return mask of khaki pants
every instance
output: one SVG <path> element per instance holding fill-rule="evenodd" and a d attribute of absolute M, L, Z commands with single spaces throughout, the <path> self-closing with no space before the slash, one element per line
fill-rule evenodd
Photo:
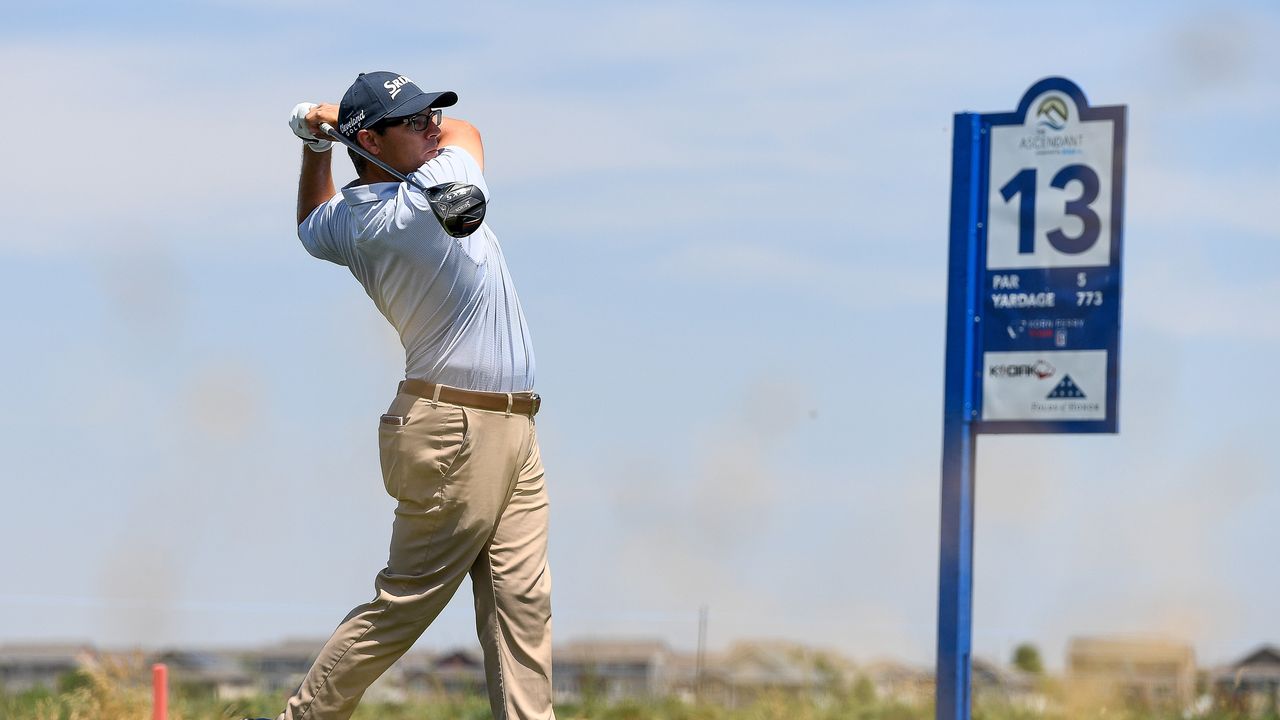
<path fill-rule="evenodd" d="M 344 720 L 350 717 L 367 687 L 406 652 L 446 605 L 468 572 L 472 578 L 477 622 L 493 716 L 499 720 L 554 720 L 551 698 L 551 652 L 550 577 L 547 560 L 548 503 L 534 423 L 529 416 L 467 408 L 400 393 L 378 429 L 385 490 L 397 499 L 388 564 L 375 578 L 376 598 L 354 609 L 336 629 L 282 715 L 282 720 Z M 394 424 L 397 417 L 407 418 L 403 425 Z"/>

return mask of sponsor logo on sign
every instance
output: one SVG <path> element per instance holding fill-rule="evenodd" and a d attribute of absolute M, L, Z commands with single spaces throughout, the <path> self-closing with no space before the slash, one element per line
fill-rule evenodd
<path fill-rule="evenodd" d="M 1065 128 L 1069 115 L 1068 106 L 1061 97 L 1051 96 L 1042 101 L 1036 112 L 1039 126 L 1046 127 L 1059 132 Z"/>
<path fill-rule="evenodd" d="M 1070 115 L 1068 103 L 1061 96 L 1051 95 L 1042 100 L 1035 111 L 1035 133 L 1023 136 L 1019 141 L 1019 149 L 1030 151 L 1037 155 L 1073 155 L 1081 153 L 1084 142 L 1084 133 L 1066 134 L 1061 132 L 1067 128 Z"/>
<path fill-rule="evenodd" d="M 1040 130 L 1039 134 L 1025 136 L 1020 141 L 1019 148 L 1025 150 L 1035 150 L 1037 155 L 1056 154 L 1069 155 L 1081 152 L 1080 148 L 1083 144 L 1084 134 L 1070 135 L 1049 135 Z"/>
<path fill-rule="evenodd" d="M 989 375 L 993 377 L 1012 378 L 1022 377 L 1044 379 L 1052 376 L 1057 371 L 1049 362 L 1038 360 L 1034 363 L 1023 363 L 999 365 L 994 365 L 989 368 Z"/>
<path fill-rule="evenodd" d="M 1046 397 L 1046 399 L 1084 399 L 1088 396 L 1076 385 L 1070 375 L 1065 375 L 1063 379 Z"/>
<path fill-rule="evenodd" d="M 1084 392 L 1069 375 L 1065 375 L 1062 379 L 1046 397 L 1045 400 L 1054 402 L 1036 401 L 1031 402 L 1031 409 L 1036 412 L 1062 414 L 1089 413 L 1098 413 L 1101 409 L 1101 403 L 1089 400 Z"/>
<path fill-rule="evenodd" d="M 413 81 L 402 75 L 383 83 L 383 86 L 389 91 L 390 99 L 395 99 L 405 85 Z"/>

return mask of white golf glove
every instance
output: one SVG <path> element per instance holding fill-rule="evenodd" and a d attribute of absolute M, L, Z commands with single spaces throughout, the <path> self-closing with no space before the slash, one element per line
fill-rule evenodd
<path fill-rule="evenodd" d="M 318 106 L 314 103 L 303 102 L 296 105 L 293 110 L 289 122 L 290 127 L 294 134 L 306 142 L 307 147 L 314 152 L 325 152 L 331 149 L 332 141 L 318 138 L 310 131 L 305 118 L 313 108 Z"/>

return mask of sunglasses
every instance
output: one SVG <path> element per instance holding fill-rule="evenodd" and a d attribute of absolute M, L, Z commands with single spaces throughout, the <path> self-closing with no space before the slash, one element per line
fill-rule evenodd
<path fill-rule="evenodd" d="M 426 130 L 429 124 L 433 124 L 439 127 L 442 119 L 442 109 L 433 109 L 426 113 L 421 113 L 406 117 L 392 122 L 392 124 L 403 124 L 408 125 L 414 132 L 421 132 Z"/>

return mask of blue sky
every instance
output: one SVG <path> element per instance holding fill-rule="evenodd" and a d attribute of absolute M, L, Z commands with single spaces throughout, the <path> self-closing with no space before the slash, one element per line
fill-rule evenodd
<path fill-rule="evenodd" d="M 1010 110 L 1033 81 L 1054 74 L 1074 79 L 1093 103 L 1130 106 L 1120 435 L 982 438 L 978 469 L 975 649 L 1003 659 L 1018 641 L 1037 641 L 1055 666 L 1073 634 L 1137 633 L 1188 640 L 1204 662 L 1222 662 L 1280 637 L 1275 609 L 1280 467 L 1271 451 L 1280 398 L 1267 375 L 1280 346 L 1280 236 L 1272 207 L 1280 193 L 1279 11 L 1272 2 L 1093 4 L 1033 12 L 1021 3 L 768 3 L 502 4 L 442 14 L 421 3 L 356 8 L 340 2 L 54 3 L 5 9 L 0 56 L 11 127 L 0 178 L 0 276 L 8 335 L 0 370 L 10 380 L 0 412 L 6 518 L 0 526 L 0 642 L 85 638 L 103 645 L 250 644 L 326 635 L 350 606 L 366 599 L 385 554 L 391 507 L 377 475 L 375 424 L 404 368 L 398 340 L 345 270 L 312 260 L 297 242 L 292 221 L 299 149 L 284 122 L 298 100 L 336 100 L 358 71 L 388 68 L 462 97 L 456 111 L 484 133 L 490 211 L 532 327 L 545 409 L 538 419 L 553 501 L 552 552 L 557 636 L 654 635 L 691 648 L 700 604 L 710 606 L 712 646 L 740 638 L 781 637 L 834 647 L 862 660 L 884 656 L 931 663 L 934 639 L 947 210 L 952 112 Z M 469 595 L 464 591 L 420 643 L 429 648 L 472 642 Z"/>

